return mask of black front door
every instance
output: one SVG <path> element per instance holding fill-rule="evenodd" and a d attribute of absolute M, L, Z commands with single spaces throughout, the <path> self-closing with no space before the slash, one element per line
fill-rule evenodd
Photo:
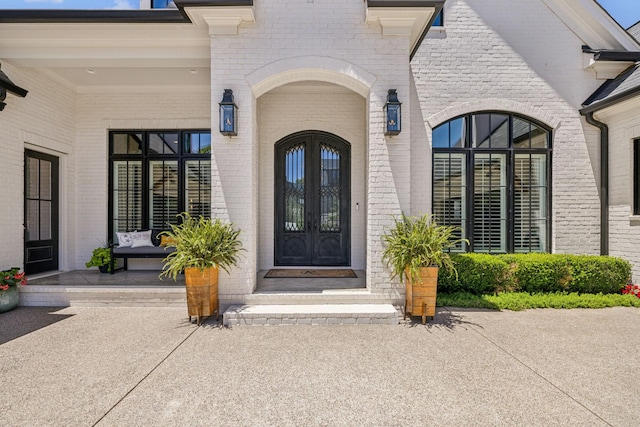
<path fill-rule="evenodd" d="M 57 157 L 52 156 L 37 152 L 26 150 L 25 155 L 25 240 L 24 256 L 25 264 L 25 273 L 31 274 L 58 269 L 58 173 L 59 165 Z"/>
<path fill-rule="evenodd" d="M 350 264 L 350 147 L 348 143 L 337 136 L 321 132 L 301 132 L 285 138 L 276 144 L 275 156 L 275 219 L 275 264 L 282 266 L 345 266 Z"/>

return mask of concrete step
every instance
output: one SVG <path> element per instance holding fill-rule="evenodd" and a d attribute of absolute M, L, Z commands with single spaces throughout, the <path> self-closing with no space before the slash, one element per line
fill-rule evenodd
<path fill-rule="evenodd" d="M 316 325 L 339 324 L 397 324 L 399 316 L 398 310 L 391 304 L 280 304 L 274 305 L 259 304 L 255 305 L 232 305 L 223 313 L 223 321 L 225 326 L 257 325 Z"/>
<path fill-rule="evenodd" d="M 132 285 L 112 286 L 81 286 L 77 285 L 33 286 L 28 285 L 20 288 L 20 305 L 25 306 L 91 306 L 95 307 L 104 306 L 139 307 L 186 307 L 186 293 L 183 286 L 138 286 Z"/>
<path fill-rule="evenodd" d="M 324 291 L 269 292 L 257 291 L 250 295 L 246 296 L 245 303 L 248 305 L 303 305 L 326 304 L 392 304 L 396 303 L 397 297 L 383 294 L 373 294 L 365 289 L 359 288 L 357 289 L 323 290 Z"/>

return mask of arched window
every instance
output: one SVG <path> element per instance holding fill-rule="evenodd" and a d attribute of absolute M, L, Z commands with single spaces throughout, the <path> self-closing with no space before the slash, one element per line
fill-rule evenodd
<path fill-rule="evenodd" d="M 495 253 L 526 252 L 549 252 L 550 222 L 551 132 L 549 128 L 531 119 L 507 112 L 479 112 L 455 118 L 433 129 L 432 137 L 433 159 L 433 182 L 432 201 L 433 211 L 439 223 L 463 228 L 463 237 L 469 240 L 469 245 L 463 244 L 457 250 L 465 251 Z"/>

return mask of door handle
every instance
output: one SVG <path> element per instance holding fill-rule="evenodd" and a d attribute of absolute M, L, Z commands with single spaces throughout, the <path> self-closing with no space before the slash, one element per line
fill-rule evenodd
<path fill-rule="evenodd" d="M 308 213 L 307 227 L 307 231 L 311 231 L 312 216 L 311 213 Z"/>

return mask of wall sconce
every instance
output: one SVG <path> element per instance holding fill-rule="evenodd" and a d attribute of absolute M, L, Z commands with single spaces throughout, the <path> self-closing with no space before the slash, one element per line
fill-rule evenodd
<path fill-rule="evenodd" d="M 237 136 L 237 106 L 234 102 L 233 93 L 231 89 L 224 89 L 224 92 L 222 100 L 219 104 L 220 116 L 220 133 L 227 136 Z"/>
<path fill-rule="evenodd" d="M 7 104 L 3 102 L 6 98 L 7 91 L 21 97 L 25 97 L 27 95 L 28 91 L 14 84 L 8 77 L 5 73 L 0 70 L 0 111 L 2 111 Z"/>
<path fill-rule="evenodd" d="M 386 120 L 385 135 L 398 135 L 401 131 L 401 104 L 398 100 L 396 89 L 389 89 L 388 92 L 387 103 L 385 104 Z"/>

